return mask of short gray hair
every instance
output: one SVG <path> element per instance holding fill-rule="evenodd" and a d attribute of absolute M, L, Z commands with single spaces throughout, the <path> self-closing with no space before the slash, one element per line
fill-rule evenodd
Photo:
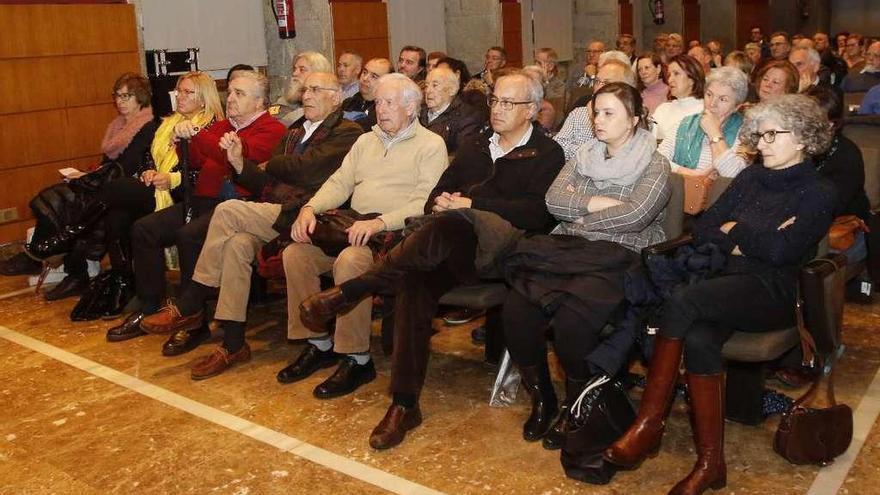
<path fill-rule="evenodd" d="M 755 149 L 759 138 L 757 134 L 761 120 L 773 119 L 785 130 L 791 131 L 798 142 L 804 145 L 804 153 L 809 156 L 815 156 L 824 152 L 829 146 L 832 139 L 829 123 L 826 113 L 819 106 L 816 100 L 808 96 L 800 94 L 785 94 L 757 104 L 747 111 L 740 135 Z"/>
<path fill-rule="evenodd" d="M 260 97 L 263 101 L 263 108 L 267 107 L 269 102 L 269 81 L 267 77 L 259 72 L 254 70 L 242 70 L 240 71 L 236 71 L 235 79 L 241 77 L 249 79 L 255 84 L 256 91 L 255 96 Z"/>
<path fill-rule="evenodd" d="M 706 79 L 706 90 L 713 83 L 721 84 L 733 90 L 736 105 L 743 103 L 747 99 L 749 87 L 748 78 L 744 72 L 737 68 L 728 66 L 712 69 Z"/>
<path fill-rule="evenodd" d="M 630 59 L 624 52 L 616 50 L 612 50 L 604 52 L 599 56 L 598 63 L 598 67 L 602 67 L 606 63 L 611 60 L 618 60 L 626 64 L 631 64 Z"/>
<path fill-rule="evenodd" d="M 309 63 L 310 72 L 325 72 L 334 73 L 334 66 L 323 54 L 313 51 L 304 51 L 306 52 L 301 52 L 294 56 L 292 61 L 292 65 L 295 65 L 297 60 L 304 58 Z"/>
<path fill-rule="evenodd" d="M 401 73 L 390 73 L 382 76 L 377 80 L 376 87 L 377 92 L 384 84 L 397 84 L 400 89 L 402 101 L 406 104 L 415 103 L 416 106 L 415 111 L 418 116 L 423 98 L 422 91 L 418 85 L 408 77 Z"/>
<path fill-rule="evenodd" d="M 539 108 L 544 96 L 544 91 L 543 86 L 540 81 L 531 76 L 523 70 L 514 70 L 508 73 L 506 73 L 497 79 L 496 83 L 501 80 L 509 77 L 520 78 L 526 82 L 527 95 L 526 97 L 529 102 L 536 104 Z"/>
<path fill-rule="evenodd" d="M 617 58 L 611 58 L 600 64 L 600 69 L 606 66 L 615 66 L 620 68 L 623 72 L 623 78 L 618 82 L 622 82 L 634 87 L 637 87 L 636 77 L 631 65 L 628 60 L 626 62 L 622 61 Z"/>
<path fill-rule="evenodd" d="M 811 47 L 800 46 L 796 46 L 790 51 L 789 57 L 794 53 L 800 51 L 806 51 L 808 59 L 817 66 L 821 64 L 821 57 L 815 49 Z"/>
<path fill-rule="evenodd" d="M 435 68 L 429 75 L 429 77 L 433 77 L 438 79 L 445 86 L 451 87 L 454 95 L 458 93 L 460 86 L 460 76 L 446 66 Z"/>

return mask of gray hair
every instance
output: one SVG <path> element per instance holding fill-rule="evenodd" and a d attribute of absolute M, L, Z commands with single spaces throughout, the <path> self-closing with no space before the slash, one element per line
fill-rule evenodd
<path fill-rule="evenodd" d="M 759 44 L 754 42 L 749 42 L 744 45 L 744 50 L 756 50 L 760 51 L 761 48 Z"/>
<path fill-rule="evenodd" d="M 761 121 L 769 119 L 775 120 L 783 129 L 791 131 L 798 142 L 804 145 L 804 153 L 809 156 L 815 156 L 825 151 L 829 146 L 832 139 L 829 123 L 826 113 L 819 106 L 816 100 L 808 96 L 800 94 L 785 94 L 757 104 L 746 111 L 745 119 L 740 134 L 753 148 L 757 148 L 759 127 Z"/>
<path fill-rule="evenodd" d="M 711 70 L 706 79 L 706 90 L 713 83 L 721 84 L 733 90 L 735 98 L 735 102 L 737 105 L 742 103 L 747 99 L 749 87 L 748 78 L 744 72 L 738 68 L 726 66 Z"/>
<path fill-rule="evenodd" d="M 627 58 L 626 62 L 622 61 L 617 58 L 611 58 L 602 63 L 600 61 L 600 69 L 607 65 L 619 67 L 623 72 L 623 76 L 620 80 L 614 82 L 623 82 L 633 87 L 637 87 L 636 76 Z"/>
<path fill-rule="evenodd" d="M 600 68 L 611 59 L 618 60 L 626 64 L 631 64 L 630 59 L 624 52 L 616 50 L 610 50 L 602 53 L 599 57 L 598 64 L 599 69 Z"/>
<path fill-rule="evenodd" d="M 515 70 L 500 76 L 496 82 L 506 78 L 512 77 L 519 78 L 527 82 L 527 94 L 526 99 L 539 107 L 544 96 L 544 90 L 540 81 L 531 76 L 523 70 Z"/>
<path fill-rule="evenodd" d="M 334 66 L 323 54 L 313 51 L 304 51 L 306 52 L 301 52 L 294 56 L 292 61 L 292 65 L 295 65 L 297 61 L 304 58 L 308 62 L 311 72 L 327 72 L 331 73 L 334 72 Z"/>
<path fill-rule="evenodd" d="M 807 56 L 810 62 L 817 66 L 821 65 L 821 57 L 817 51 L 813 47 L 800 46 L 796 46 L 790 51 L 789 57 L 794 53 L 800 51 L 807 51 Z"/>
<path fill-rule="evenodd" d="M 375 87 L 377 91 L 386 84 L 396 84 L 400 89 L 401 99 L 406 106 L 415 102 L 415 113 L 417 116 L 421 108 L 421 104 L 423 100 L 422 92 L 419 86 L 407 76 L 401 73 L 390 73 L 382 76 L 377 80 Z"/>
<path fill-rule="evenodd" d="M 345 50 L 347 51 L 344 51 L 340 54 L 339 59 L 341 59 L 341 57 L 345 55 L 349 55 L 353 57 L 358 65 L 362 67 L 363 65 L 363 57 L 359 54 L 351 51 Z"/>
<path fill-rule="evenodd" d="M 429 77 L 438 78 L 442 85 L 449 87 L 453 90 L 452 94 L 453 96 L 458 93 L 460 86 L 460 76 L 446 66 L 436 68 L 430 73 Z"/>
<path fill-rule="evenodd" d="M 250 79 L 255 85 L 255 95 L 263 100 L 263 108 L 267 107 L 269 103 L 269 81 L 266 76 L 254 70 L 243 70 L 241 71 L 236 71 L 235 79 L 240 77 Z"/>

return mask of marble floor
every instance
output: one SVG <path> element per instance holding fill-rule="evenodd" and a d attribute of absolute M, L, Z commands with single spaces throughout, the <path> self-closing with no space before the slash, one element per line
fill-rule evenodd
<path fill-rule="evenodd" d="M 113 322 L 72 323 L 66 318 L 75 300 L 48 303 L 28 290 L 26 278 L 0 276 L 0 494 L 183 493 L 254 494 L 289 493 L 383 493 L 662 494 L 687 473 L 695 458 L 685 406 L 680 399 L 674 407 L 660 455 L 634 471 L 619 473 L 608 486 L 587 485 L 565 478 L 557 454 L 521 440 L 520 430 L 529 408 L 523 392 L 511 407 L 490 408 L 487 401 L 496 369 L 482 362 L 482 349 L 470 343 L 470 331 L 478 322 L 450 328 L 435 320 L 434 351 L 422 401 L 424 421 L 399 447 L 379 453 L 368 446 L 367 437 L 388 406 L 389 362 L 380 352 L 374 352 L 379 377 L 350 396 L 324 401 L 312 398 L 311 390 L 333 370 L 323 370 L 301 383 L 280 386 L 274 374 L 299 352 L 302 344 L 286 342 L 283 303 L 253 313 L 247 336 L 254 352 L 252 361 L 202 383 L 190 381 L 189 367 L 218 343 L 218 336 L 191 353 L 169 359 L 160 355 L 163 336 L 149 336 L 111 345 L 104 340 L 105 331 Z M 870 387 L 880 367 L 880 303 L 865 306 L 847 305 L 844 330 L 847 351 L 838 368 L 837 396 L 856 410 L 858 445 L 829 467 L 793 466 L 773 452 L 771 444 L 779 418 L 771 418 L 758 428 L 727 422 L 725 445 L 729 471 L 727 488 L 715 493 L 764 494 L 834 493 L 877 493 L 880 476 L 880 430 L 875 422 L 878 403 L 880 380 Z"/>

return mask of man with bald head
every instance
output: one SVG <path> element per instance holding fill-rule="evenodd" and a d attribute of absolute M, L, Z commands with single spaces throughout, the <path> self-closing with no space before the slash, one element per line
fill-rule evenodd
<path fill-rule="evenodd" d="M 516 70 L 499 76 L 489 99 L 491 131 L 462 144 L 451 165 L 443 175 L 424 205 L 425 222 L 364 275 L 311 297 L 303 303 L 303 316 L 313 321 L 327 318 L 373 293 L 394 293 L 394 352 L 392 356 L 391 381 L 392 402 L 384 417 L 370 434 L 369 444 L 376 449 L 387 449 L 402 442 L 407 432 L 422 423 L 418 397 L 424 384 L 430 351 L 431 325 L 441 295 L 454 286 L 477 281 L 504 251 L 504 242 L 483 243 L 477 232 L 489 231 L 495 239 L 504 239 L 511 243 L 524 234 L 547 233 L 557 223 L 546 209 L 544 196 L 564 163 L 562 150 L 533 123 L 543 96 L 543 89 L 538 81 Z"/>
<path fill-rule="evenodd" d="M 344 117 L 357 123 L 367 132 L 376 124 L 375 107 L 375 89 L 376 81 L 381 77 L 393 71 L 393 67 L 391 61 L 385 58 L 373 58 L 366 63 L 359 76 L 359 91 L 343 101 L 342 106 Z"/>
<path fill-rule="evenodd" d="M 258 252 L 266 243 L 282 234 L 287 234 L 299 209 L 328 177 L 338 169 L 343 159 L 362 132 L 358 125 L 343 118 L 340 110 L 341 88 L 337 79 L 332 73 L 314 72 L 304 78 L 302 100 L 304 116 L 291 126 L 267 162 L 259 163 L 242 155 L 241 140 L 232 132 L 227 137 L 230 143 L 226 153 L 234 171 L 233 180 L 252 191 L 262 191 L 256 201 L 229 200 L 218 205 L 208 228 L 207 235 L 196 265 L 192 283 L 187 286 L 178 302 L 181 321 L 200 312 L 211 288 L 220 288 L 214 319 L 221 321 L 224 329 L 223 345 L 211 355 L 197 362 L 192 369 L 192 379 L 203 379 L 220 373 L 233 363 L 249 359 L 249 349 L 244 340 L 244 334 L 253 260 Z M 188 351 L 210 336 L 208 329 L 178 328 L 165 345 L 163 354 L 174 355 Z"/>
<path fill-rule="evenodd" d="M 375 88 L 377 125 L 358 139 L 338 170 L 328 179 L 300 211 L 292 229 L 293 242 L 283 251 L 283 262 L 287 283 L 288 316 L 288 338 L 308 340 L 294 363 L 279 371 L 277 378 L 280 383 L 291 383 L 305 379 L 320 369 L 339 364 L 335 372 L 312 391 L 316 398 L 328 399 L 344 395 L 373 380 L 377 374 L 370 355 L 371 316 L 372 300 L 363 300 L 335 320 L 335 333 L 325 324 L 307 324 L 300 317 L 300 302 L 320 290 L 320 275 L 331 270 L 335 283 L 341 283 L 365 273 L 373 263 L 373 254 L 367 243 L 373 234 L 403 229 L 405 218 L 420 215 L 429 194 L 448 165 L 446 147 L 441 137 L 421 126 L 418 120 L 422 97 L 418 84 L 401 73 L 382 75 Z M 377 218 L 357 221 L 348 229 L 348 246 L 335 256 L 331 256 L 311 242 L 319 215 L 341 206 L 350 201 L 350 208 L 362 214 L 375 213 Z"/>
<path fill-rule="evenodd" d="M 444 65 L 431 71 L 426 77 L 425 96 L 425 106 L 420 113 L 420 122 L 423 126 L 441 136 L 446 144 L 448 153 L 454 154 L 461 143 L 471 135 L 477 133 L 484 123 L 482 113 L 463 101 L 458 94 L 460 86 L 459 76 L 448 67 Z"/>
<path fill-rule="evenodd" d="M 562 146 L 567 161 L 573 159 L 579 147 L 589 141 L 595 140 L 590 115 L 592 111 L 591 104 L 574 108 L 569 114 L 560 130 L 553 139 Z M 594 91 L 612 82 L 623 82 L 636 88 L 635 75 L 630 65 L 610 57 L 598 70 Z"/>

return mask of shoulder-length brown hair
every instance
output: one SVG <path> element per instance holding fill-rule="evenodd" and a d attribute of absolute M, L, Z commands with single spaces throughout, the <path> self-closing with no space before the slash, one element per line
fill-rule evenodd
<path fill-rule="evenodd" d="M 127 87 L 127 92 L 133 94 L 141 109 L 151 105 L 152 92 L 149 81 L 142 75 L 130 72 L 122 74 L 115 82 L 113 88 L 114 95 L 123 87 Z"/>
<path fill-rule="evenodd" d="M 645 52 L 638 56 L 636 60 L 636 71 L 637 89 L 642 92 L 645 88 L 644 84 L 638 74 L 638 62 L 642 59 L 649 59 L 654 66 L 660 66 L 660 79 L 663 83 L 667 83 L 667 67 L 659 53 L 653 52 Z"/>
<path fill-rule="evenodd" d="M 783 71 L 786 77 L 785 86 L 785 94 L 792 94 L 797 93 L 799 88 L 799 74 L 796 67 L 787 60 L 772 60 L 761 66 L 756 75 L 754 83 L 759 88 L 761 81 L 768 71 L 772 69 L 778 69 Z"/>
<path fill-rule="evenodd" d="M 702 100 L 704 93 L 706 76 L 701 63 L 691 56 L 684 54 L 680 54 L 668 60 L 667 67 L 673 63 L 678 64 L 689 78 L 694 82 L 690 97 L 691 96 Z"/>

